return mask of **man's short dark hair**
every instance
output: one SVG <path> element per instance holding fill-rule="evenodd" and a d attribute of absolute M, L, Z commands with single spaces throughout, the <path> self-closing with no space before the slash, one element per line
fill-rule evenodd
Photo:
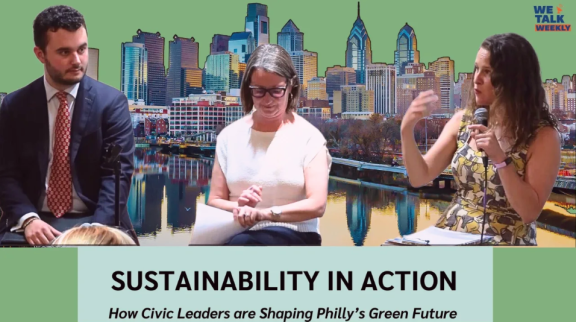
<path fill-rule="evenodd" d="M 83 15 L 76 10 L 68 6 L 59 5 L 61 6 L 53 6 L 46 9 L 39 14 L 34 21 L 33 28 L 35 45 L 44 51 L 48 43 L 47 32 L 50 31 L 55 32 L 62 28 L 71 32 L 78 30 L 82 26 L 86 29 L 85 21 Z"/>

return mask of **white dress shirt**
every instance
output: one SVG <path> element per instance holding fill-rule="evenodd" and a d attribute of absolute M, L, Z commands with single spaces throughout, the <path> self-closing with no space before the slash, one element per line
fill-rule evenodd
<path fill-rule="evenodd" d="M 60 103 L 56 95 L 59 91 L 51 86 L 47 81 L 44 75 L 44 83 L 46 94 L 48 112 L 49 134 L 49 161 L 46 180 L 46 191 L 43 192 L 39 201 L 41 207 L 41 211 L 46 212 L 51 212 L 47 205 L 47 201 L 46 192 L 48 189 L 48 185 L 50 176 L 53 157 L 53 152 L 55 129 L 55 123 L 59 108 Z M 68 212 L 73 213 L 78 213 L 85 212 L 88 210 L 85 204 L 79 197 L 72 182 L 72 209 Z M 77 96 L 79 85 L 79 83 L 64 90 L 68 93 L 67 97 L 71 120 L 73 113 L 75 100 Z M 31 217 L 39 217 L 37 213 L 30 212 L 22 216 L 16 225 L 10 229 L 13 231 L 21 231 L 21 227 L 25 220 Z"/>

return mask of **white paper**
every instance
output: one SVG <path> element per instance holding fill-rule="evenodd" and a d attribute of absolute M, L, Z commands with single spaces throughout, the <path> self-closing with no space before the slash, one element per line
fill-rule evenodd
<path fill-rule="evenodd" d="M 229 241 L 233 236 L 246 230 L 247 228 L 242 227 L 238 222 L 234 220 L 232 213 L 224 210 L 206 205 L 202 203 L 197 203 L 196 218 L 192 234 L 192 237 L 189 245 L 222 245 Z"/>
<path fill-rule="evenodd" d="M 480 234 L 474 234 L 454 231 L 438 228 L 433 226 L 421 231 L 408 235 L 403 236 L 403 238 L 397 238 L 391 241 L 398 242 L 404 241 L 417 244 L 440 245 L 457 245 L 476 244 L 480 242 L 481 236 Z M 494 236 L 488 236 L 484 235 L 483 242 L 491 240 Z"/>

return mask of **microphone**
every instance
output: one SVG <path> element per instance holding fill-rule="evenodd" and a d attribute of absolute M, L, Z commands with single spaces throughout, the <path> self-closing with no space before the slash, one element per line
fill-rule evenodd
<path fill-rule="evenodd" d="M 484 244 L 483 243 L 483 239 L 484 231 L 486 220 L 486 209 L 487 189 L 487 185 L 488 177 L 487 173 L 488 165 L 488 158 L 482 149 L 479 149 L 483 154 L 482 158 L 484 166 L 484 196 L 483 200 L 484 204 L 483 211 L 483 218 L 481 232 L 481 236 L 480 245 Z M 489 116 L 488 110 L 484 107 L 478 107 L 474 113 L 474 117 L 477 124 L 481 124 L 487 127 L 488 125 L 488 114 Z"/>
<path fill-rule="evenodd" d="M 486 128 L 488 125 L 488 114 L 489 116 L 488 110 L 484 107 L 478 107 L 474 113 L 474 118 L 476 122 L 476 124 L 481 124 L 485 126 Z M 482 149 L 479 149 L 480 152 L 482 152 L 483 156 L 482 155 L 483 164 L 485 168 L 488 166 L 488 157 L 487 157 Z"/>

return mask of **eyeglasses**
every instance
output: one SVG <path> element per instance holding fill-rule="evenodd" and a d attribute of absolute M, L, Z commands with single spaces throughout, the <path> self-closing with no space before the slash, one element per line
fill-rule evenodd
<path fill-rule="evenodd" d="M 280 98 L 284 96 L 287 88 L 286 87 L 280 88 L 273 88 L 267 89 L 259 87 L 253 86 L 249 86 L 251 93 L 252 96 L 257 98 L 261 98 L 265 96 L 268 92 L 272 97 L 276 98 Z"/>

